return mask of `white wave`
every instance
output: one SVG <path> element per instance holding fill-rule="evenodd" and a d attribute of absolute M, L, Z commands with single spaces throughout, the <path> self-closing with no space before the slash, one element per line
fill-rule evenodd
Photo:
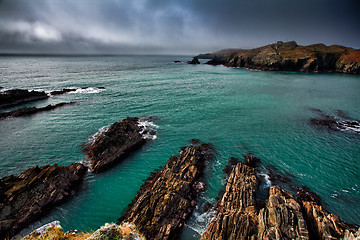
<path fill-rule="evenodd" d="M 88 140 L 89 143 L 93 143 L 101 134 L 109 129 L 109 126 L 104 126 L 100 128 L 99 129 L 99 130 L 91 136 Z"/>
<path fill-rule="evenodd" d="M 153 140 L 157 139 L 157 135 L 155 133 L 155 129 L 159 128 L 159 126 L 155 124 L 148 118 L 142 117 L 144 118 L 139 118 L 138 125 L 142 130 L 139 132 L 142 136 L 144 139 L 148 139 Z"/>
<path fill-rule="evenodd" d="M 98 93 L 106 90 L 107 89 L 102 89 L 89 87 L 87 88 L 80 88 L 76 89 L 76 91 L 69 92 L 69 94 L 80 93 Z"/>
<path fill-rule="evenodd" d="M 358 126 L 354 125 L 356 124 L 351 124 L 347 121 L 341 121 L 339 122 L 341 127 L 340 130 L 345 131 L 351 131 L 355 132 L 360 133 L 360 124 L 356 122 Z"/>
<path fill-rule="evenodd" d="M 216 219 L 216 211 L 212 209 L 207 212 L 200 214 L 198 212 L 194 211 L 194 213 L 195 221 L 191 222 L 192 223 L 188 225 L 189 228 L 201 235 L 205 232 L 208 227 L 210 223 Z"/>
<path fill-rule="evenodd" d="M 270 176 L 269 175 L 264 173 L 260 173 L 259 175 L 263 177 L 265 181 L 265 185 L 264 188 L 268 188 L 272 186 L 271 185 Z"/>

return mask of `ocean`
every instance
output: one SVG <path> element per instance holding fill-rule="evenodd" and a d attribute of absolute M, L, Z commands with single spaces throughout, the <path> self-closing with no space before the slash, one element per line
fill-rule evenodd
<path fill-rule="evenodd" d="M 108 126 L 129 116 L 157 116 L 154 121 L 157 138 L 108 171 L 97 175 L 89 172 L 80 190 L 71 200 L 55 209 L 45 217 L 28 228 L 23 233 L 55 220 L 59 220 L 65 231 L 75 229 L 82 231 L 94 230 L 108 222 L 116 222 L 122 215 L 146 178 L 155 170 L 164 165 L 171 155 L 178 155 L 182 146 L 187 145 L 193 137 L 215 146 L 215 156 L 207 165 L 204 178 L 208 188 L 202 195 L 198 206 L 184 231 L 182 239 L 198 239 L 211 217 L 211 212 L 203 215 L 201 206 L 207 202 L 214 204 L 219 191 L 226 182 L 222 170 L 231 156 L 242 159 L 245 154 L 253 154 L 261 159 L 261 170 L 266 188 L 271 183 L 267 180 L 268 167 L 287 177 L 294 186 L 305 185 L 322 197 L 324 207 L 348 223 L 360 224 L 360 134 L 356 128 L 337 131 L 311 126 L 309 118 L 319 117 L 319 112 L 336 117 L 346 115 L 350 119 L 360 119 L 360 75 L 257 71 L 205 65 L 187 65 L 190 56 L 1 56 L 0 61 L 0 85 L 3 90 L 17 88 L 50 91 L 66 88 L 79 88 L 76 92 L 57 96 L 25 105 L 38 107 L 75 100 L 76 104 L 26 117 L 0 120 L 0 176 L 17 175 L 31 167 L 52 164 L 68 165 L 74 162 L 88 162 L 81 146 L 91 140 L 94 135 Z M 176 59 L 182 63 L 173 63 Z"/>

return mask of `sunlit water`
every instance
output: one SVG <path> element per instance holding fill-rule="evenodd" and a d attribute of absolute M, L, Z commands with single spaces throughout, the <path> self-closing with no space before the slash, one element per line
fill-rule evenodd
<path fill-rule="evenodd" d="M 161 56 L 122 56 L 118 57 L 0 57 L 0 86 L 7 89 L 22 88 L 50 91 L 74 87 L 91 87 L 87 89 L 26 105 L 39 107 L 66 101 L 76 101 L 76 104 L 28 117 L 0 120 L 0 176 L 17 175 L 30 167 L 56 163 L 64 165 L 87 160 L 81 146 L 98 131 L 128 116 L 157 116 L 157 138 L 109 171 L 96 175 L 89 173 L 80 191 L 68 202 L 55 209 L 46 217 L 30 227 L 34 228 L 57 219 L 66 230 L 75 229 L 86 231 L 97 228 L 107 222 L 116 222 L 136 194 L 143 182 L 152 171 L 164 165 L 171 155 L 179 153 L 181 146 L 188 144 L 190 139 L 198 138 L 213 145 L 216 150 L 216 156 L 206 167 L 207 190 L 200 199 L 200 205 L 207 201 L 212 203 L 225 182 L 222 170 L 230 156 L 241 158 L 250 152 L 262 159 L 262 165 L 275 165 L 281 174 L 288 176 L 298 185 L 306 185 L 321 196 L 326 208 L 348 222 L 360 224 L 360 174 L 359 170 L 360 154 L 360 134 L 343 131 L 335 132 L 309 126 L 309 118 L 318 116 L 311 108 L 319 109 L 332 116 L 338 110 L 342 110 L 353 118 L 360 119 L 360 76 L 337 74 L 310 74 L 286 72 L 267 72 L 228 68 L 219 66 L 176 64 L 172 60 L 190 61 L 191 57 Z M 183 233 L 183 239 L 197 239 L 205 228 L 211 214 L 203 215 L 200 206 L 195 212 Z M 97 87 L 107 88 L 102 90 Z"/>

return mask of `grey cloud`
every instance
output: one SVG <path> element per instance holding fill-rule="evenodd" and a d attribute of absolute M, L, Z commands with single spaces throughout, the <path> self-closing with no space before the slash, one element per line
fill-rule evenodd
<path fill-rule="evenodd" d="M 301 1 L 277 0 L 225 0 L 221 1 L 209 0 L 109 0 L 100 1 L 94 0 L 0 0 L 0 52 L 85 53 L 193 53 L 211 51 L 227 47 L 254 47 L 280 40 L 295 40 L 302 44 L 308 44 L 320 42 L 327 44 L 342 44 L 360 48 L 360 34 L 357 30 L 360 26 L 360 18 L 357 13 L 360 10 L 358 0 L 346 0 L 342 1 L 324 0 L 315 1 L 305 0 Z"/>

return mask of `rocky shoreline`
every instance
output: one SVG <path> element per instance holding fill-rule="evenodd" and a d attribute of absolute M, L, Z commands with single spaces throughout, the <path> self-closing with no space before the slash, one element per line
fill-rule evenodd
<path fill-rule="evenodd" d="M 38 219 L 49 211 L 54 207 L 64 202 L 70 198 L 74 190 L 80 185 L 83 180 L 87 170 L 85 166 L 79 163 L 74 163 L 69 166 L 60 166 L 56 164 L 52 166 L 49 165 L 40 167 L 36 166 L 23 172 L 18 176 L 12 176 L 0 178 L 0 239 L 4 239 L 12 237 L 22 229 Z"/>
<path fill-rule="evenodd" d="M 206 63 L 212 65 L 224 65 L 228 67 L 241 67 L 251 69 L 275 71 L 289 71 L 312 72 L 342 73 L 355 74 L 360 74 L 360 49 L 355 49 L 338 45 L 327 46 L 323 44 L 316 44 L 305 46 L 298 45 L 295 41 L 285 42 L 278 42 L 261 47 L 252 49 L 225 49 L 217 52 L 197 55 L 196 58 L 203 59 L 212 59 Z"/>

